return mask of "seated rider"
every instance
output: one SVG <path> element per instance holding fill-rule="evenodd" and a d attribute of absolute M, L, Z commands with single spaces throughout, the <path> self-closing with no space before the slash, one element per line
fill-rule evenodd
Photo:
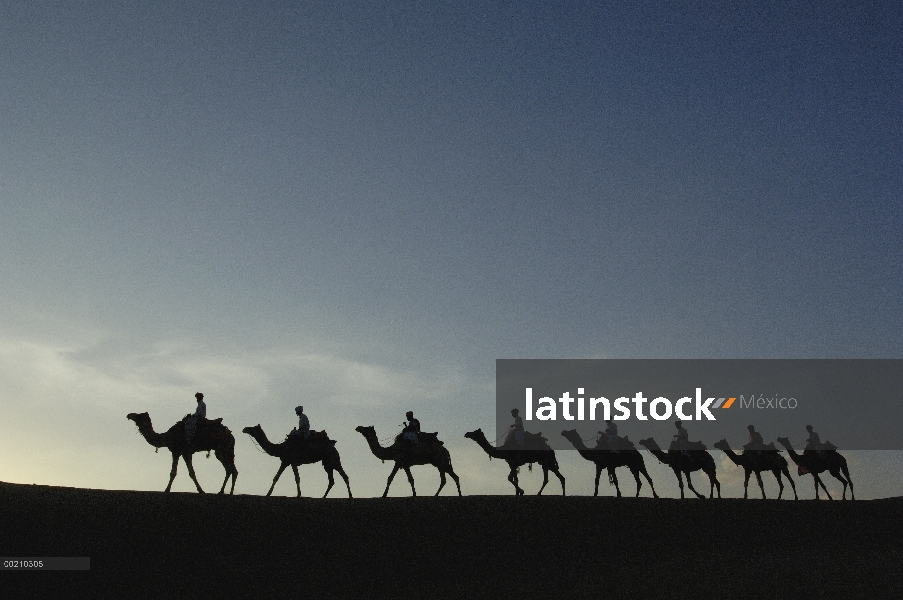
<path fill-rule="evenodd" d="M 203 400 L 204 395 L 198 391 L 195 395 L 197 402 L 197 407 L 195 412 L 185 420 L 185 426 L 186 442 L 191 446 L 197 428 L 198 420 L 206 418 L 206 406 Z"/>
<path fill-rule="evenodd" d="M 674 423 L 677 429 L 677 433 L 673 438 L 677 440 L 679 448 L 682 454 L 689 457 L 688 446 L 688 434 L 687 430 L 682 427 L 682 421 L 678 420 Z"/>
<path fill-rule="evenodd" d="M 403 430 L 403 439 L 409 444 L 419 444 L 418 434 L 420 433 L 420 425 L 419 420 L 415 419 L 412 411 L 407 411 L 406 416 L 408 421 Z"/>
<path fill-rule="evenodd" d="M 764 442 L 762 437 L 760 433 L 755 430 L 753 425 L 749 425 L 748 428 L 750 435 L 748 444 L 752 450 L 755 450 L 757 454 L 761 455 L 762 451 L 764 448 Z"/>
<path fill-rule="evenodd" d="M 512 426 L 514 440 L 520 448 L 524 448 L 525 435 L 524 430 L 523 419 L 519 415 L 519 409 L 511 409 L 511 414 L 514 418 L 514 423 Z"/>
<path fill-rule="evenodd" d="M 617 426 L 612 418 L 606 421 L 607 425 L 604 434 L 606 437 L 609 450 L 616 453 L 619 452 L 618 447 L 618 433 Z"/>
<path fill-rule="evenodd" d="M 820 458 L 824 458 L 825 453 L 818 434 L 813 429 L 812 425 L 807 425 L 806 428 L 809 433 L 809 437 L 806 441 L 806 450 L 815 450 Z"/>
<path fill-rule="evenodd" d="M 291 435 L 297 435 L 302 436 L 305 440 L 310 438 L 310 426 L 308 417 L 303 412 L 303 406 L 298 406 L 294 409 L 299 419 L 299 424 L 297 429 L 293 430 Z"/>

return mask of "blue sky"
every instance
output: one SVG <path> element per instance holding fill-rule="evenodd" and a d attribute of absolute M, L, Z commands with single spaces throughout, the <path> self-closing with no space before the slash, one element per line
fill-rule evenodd
<path fill-rule="evenodd" d="M 119 489 L 163 489 L 169 458 L 153 454 L 124 416 L 147 409 L 160 429 L 194 409 L 193 392 L 205 391 L 211 416 L 222 416 L 238 437 L 239 493 L 264 493 L 277 464 L 258 454 L 240 428 L 260 422 L 273 438 L 292 428 L 294 405 L 304 404 L 315 428 L 326 428 L 336 440 L 358 495 L 379 495 L 389 468 L 372 457 L 353 426 L 372 423 L 382 437 L 394 433 L 409 408 L 447 442 L 467 493 L 508 493 L 504 468 L 462 437 L 465 431 L 493 426 L 495 358 L 903 358 L 903 137 L 902 10 L 894 4 L 670 3 L 637 7 L 595 2 L 364 2 L 12 3 L 0 7 L 0 370 L 0 480 Z M 898 454 L 853 456 L 862 497 L 903 495 Z M 572 453 L 563 462 L 573 493 L 591 492 L 591 467 Z M 306 490 L 313 496 L 326 488 L 321 470 L 306 467 Z M 219 482 L 219 465 L 204 462 L 198 473 L 208 488 Z M 439 477 L 422 467 L 414 474 L 431 492 Z M 669 471 L 656 478 L 660 493 L 677 493 Z M 193 489 L 183 472 L 174 489 Z M 287 479 L 276 493 L 292 493 Z"/>

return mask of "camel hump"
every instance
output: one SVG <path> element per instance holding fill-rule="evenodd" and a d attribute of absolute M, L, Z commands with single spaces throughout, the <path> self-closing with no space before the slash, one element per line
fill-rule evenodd
<path fill-rule="evenodd" d="M 758 448 L 753 444 L 748 443 L 743 446 L 744 451 L 767 451 L 780 452 L 780 449 L 775 446 L 774 442 L 769 443 Z"/>
<path fill-rule="evenodd" d="M 438 445 L 444 445 L 444 442 L 438 439 L 438 432 L 419 432 L 418 437 L 418 441 L 423 444 Z"/>
<path fill-rule="evenodd" d="M 616 450 L 634 450 L 635 446 L 633 442 L 629 440 L 628 436 L 616 437 Z M 607 439 L 605 436 L 601 436 L 597 441 L 596 449 L 611 450 Z"/>
<path fill-rule="evenodd" d="M 695 442 L 687 442 L 687 451 L 703 451 L 707 450 L 706 445 L 700 441 Z M 680 452 L 681 450 L 680 446 L 678 441 L 675 440 L 670 444 L 669 451 L 674 452 Z"/>
<path fill-rule="evenodd" d="M 833 444 L 829 441 L 825 441 L 822 445 L 823 446 L 825 450 L 832 451 L 836 450 L 837 446 Z"/>
<path fill-rule="evenodd" d="M 537 450 L 550 450 L 551 448 L 547 443 L 547 439 L 539 432 L 535 434 L 525 431 L 524 449 Z"/>

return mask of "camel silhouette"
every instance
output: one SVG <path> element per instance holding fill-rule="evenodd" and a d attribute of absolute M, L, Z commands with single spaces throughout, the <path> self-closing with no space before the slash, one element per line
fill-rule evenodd
<path fill-rule="evenodd" d="M 337 471 L 343 479 L 348 490 L 349 498 L 353 497 L 350 488 L 349 479 L 342 467 L 340 457 L 333 440 L 311 438 L 307 440 L 295 439 L 288 439 L 278 444 L 269 441 L 260 424 L 249 427 L 245 427 L 242 431 L 252 437 L 268 455 L 279 458 L 281 462 L 279 469 L 266 496 L 270 496 L 279 478 L 287 467 L 291 466 L 295 479 L 298 498 L 301 494 L 298 465 L 321 462 L 328 477 L 328 485 L 323 497 L 327 496 L 334 484 L 334 478 L 333 471 Z"/>
<path fill-rule="evenodd" d="M 408 444 L 397 437 L 392 445 L 388 447 L 381 447 L 373 426 L 359 426 L 355 429 L 364 436 L 373 454 L 382 461 L 389 460 L 395 462 L 394 467 L 388 478 L 386 488 L 382 497 L 387 497 L 390 485 L 399 469 L 404 469 L 411 486 L 413 496 L 417 496 L 413 477 L 410 470 L 410 466 L 431 464 L 438 469 L 440 476 L 440 486 L 435 494 L 437 497 L 446 483 L 446 473 L 453 479 L 457 487 L 458 495 L 462 496 L 459 480 L 453 469 L 449 452 L 440 442 L 423 442 L 419 444 Z"/>
<path fill-rule="evenodd" d="M 690 474 L 695 471 L 701 470 L 709 477 L 711 486 L 709 498 L 713 498 L 716 487 L 720 499 L 720 484 L 717 479 L 714 460 L 710 454 L 704 450 L 689 450 L 689 457 L 678 450 L 670 450 L 666 453 L 662 451 L 652 437 L 638 442 L 645 447 L 663 463 L 671 467 L 679 482 L 682 500 L 684 496 L 684 487 L 682 474 L 686 477 L 687 485 L 691 491 L 701 499 L 705 497 L 693 488 Z"/>
<path fill-rule="evenodd" d="M 191 445 L 186 442 L 184 422 L 178 422 L 164 433 L 155 433 L 148 412 L 127 414 L 127 419 L 132 420 L 138 427 L 139 431 L 148 443 L 157 448 L 165 447 L 172 453 L 172 465 L 169 482 L 164 492 L 170 492 L 173 481 L 176 477 L 178 462 L 180 457 L 184 460 L 191 478 L 199 493 L 204 493 L 196 477 L 192 462 L 193 453 L 200 451 L 214 451 L 216 457 L 227 471 L 219 494 L 223 494 L 228 480 L 232 478 L 230 493 L 233 494 L 238 472 L 234 460 L 234 452 L 235 440 L 228 428 L 221 423 L 221 419 L 209 421 L 198 427 Z"/>
<path fill-rule="evenodd" d="M 748 499 L 748 484 L 751 473 L 755 473 L 762 495 L 762 499 L 766 498 L 760 473 L 764 471 L 771 471 L 778 482 L 779 488 L 778 500 L 782 495 L 784 487 L 781 474 L 786 476 L 793 490 L 795 500 L 798 500 L 795 484 L 789 473 L 787 460 L 775 451 L 763 450 L 760 454 L 752 450 L 745 450 L 740 456 L 734 452 L 724 438 L 712 446 L 723 451 L 737 465 L 743 468 L 745 472 L 744 491 L 744 499 Z"/>
<path fill-rule="evenodd" d="M 611 452 L 607 444 L 603 446 L 599 444 L 594 448 L 588 448 L 575 430 L 562 431 L 562 435 L 572 443 L 582 457 L 594 463 L 596 468 L 594 496 L 598 496 L 598 491 L 600 476 L 603 469 L 607 469 L 610 484 L 615 486 L 618 498 L 622 496 L 619 487 L 615 469 L 619 467 L 628 467 L 635 478 L 637 485 L 636 497 L 639 497 L 642 484 L 639 476 L 640 472 L 645 476 L 651 488 L 654 497 L 658 497 L 650 477 L 646 469 L 643 457 L 636 449 Z"/>
<path fill-rule="evenodd" d="M 829 499 L 833 499 L 818 474 L 827 471 L 843 484 L 843 497 L 844 501 L 848 483 L 851 494 L 851 499 L 855 499 L 853 491 L 853 483 L 850 477 L 845 457 L 832 450 L 826 450 L 821 458 L 816 450 L 805 450 L 803 455 L 798 455 L 791 445 L 788 438 L 780 438 L 776 439 L 786 450 L 791 458 L 798 467 L 798 474 L 803 475 L 808 473 L 813 474 L 815 490 L 815 500 L 819 499 L 819 485 L 823 488 Z M 840 476 L 841 470 L 844 476 Z"/>
<path fill-rule="evenodd" d="M 494 447 L 489 443 L 481 429 L 465 433 L 465 437 L 474 440 L 491 458 L 499 458 L 506 461 L 510 469 L 508 480 L 514 485 L 516 496 L 524 495 L 525 491 L 518 486 L 518 468 L 528 463 L 532 468 L 532 463 L 539 463 L 543 470 L 543 483 L 537 495 L 541 494 L 548 482 L 548 474 L 551 470 L 560 480 L 562 487 L 562 494 L 565 495 L 565 479 L 559 471 L 559 466 L 553 449 L 542 450 L 522 450 L 518 449 L 502 450 Z"/>

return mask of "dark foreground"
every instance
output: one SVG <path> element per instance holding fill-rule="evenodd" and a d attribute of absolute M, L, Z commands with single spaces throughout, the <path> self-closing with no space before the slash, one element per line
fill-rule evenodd
<path fill-rule="evenodd" d="M 306 499 L 91 490 L 0 483 L 0 556 L 90 556 L 91 571 L 0 572 L 3 597 L 69 597 L 85 591 L 95 597 L 362 598 L 377 596 L 418 598 L 747 597 L 899 597 L 903 576 L 903 499 L 847 502 L 635 499 L 576 497 L 508 497 L 492 496 L 367 499 Z"/>

